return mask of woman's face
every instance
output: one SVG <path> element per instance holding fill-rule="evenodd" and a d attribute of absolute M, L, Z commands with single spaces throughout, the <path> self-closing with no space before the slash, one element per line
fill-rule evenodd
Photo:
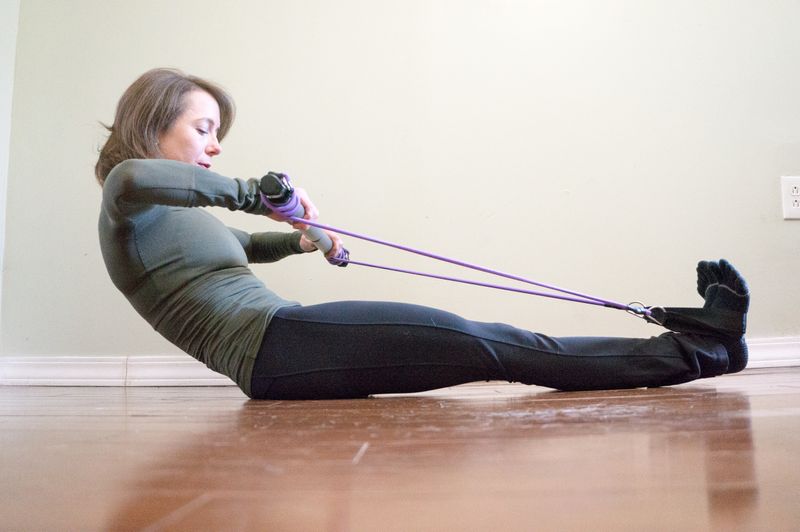
<path fill-rule="evenodd" d="M 159 149 L 162 158 L 179 161 L 208 168 L 211 166 L 211 158 L 221 153 L 221 148 L 217 136 L 220 125 L 220 114 L 219 107 L 215 99 L 208 93 L 202 90 L 193 90 L 185 95 L 185 110 L 166 131 L 159 136 Z"/>

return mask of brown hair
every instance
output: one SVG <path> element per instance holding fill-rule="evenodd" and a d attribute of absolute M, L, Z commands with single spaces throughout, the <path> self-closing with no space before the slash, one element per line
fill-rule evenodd
<path fill-rule="evenodd" d="M 134 158 L 151 158 L 159 156 L 158 137 L 169 128 L 185 109 L 185 95 L 194 90 L 202 90 L 210 94 L 216 101 L 220 109 L 220 122 L 218 136 L 220 141 L 224 138 L 231 126 L 235 113 L 235 108 L 232 98 L 219 86 L 203 79 L 187 75 L 175 69 L 158 68 L 146 72 L 130 85 L 119 100 L 113 124 L 105 127 L 111 133 L 101 150 L 95 169 L 96 178 L 102 186 L 111 169 L 124 160 Z"/>

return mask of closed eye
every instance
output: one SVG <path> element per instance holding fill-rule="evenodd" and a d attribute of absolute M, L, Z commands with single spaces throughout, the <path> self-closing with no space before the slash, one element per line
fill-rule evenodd
<path fill-rule="evenodd" d="M 202 135 L 206 135 L 210 133 L 209 132 L 201 128 L 196 128 L 196 131 Z"/>

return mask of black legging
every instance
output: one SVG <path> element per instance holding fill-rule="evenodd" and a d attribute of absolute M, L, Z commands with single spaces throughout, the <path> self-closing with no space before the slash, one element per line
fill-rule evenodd
<path fill-rule="evenodd" d="M 585 390 L 664 386 L 722 374 L 728 367 L 727 351 L 711 337 L 673 333 L 647 339 L 584 337 L 553 338 L 503 324 L 469 321 L 451 313 L 416 305 L 380 302 L 337 302 L 304 307 L 298 306 L 279 309 L 267 328 L 254 368 L 250 396 L 257 399 L 319 399 L 364 397 L 371 394 L 415 392 L 477 381 L 498 380 L 515 381 L 563 390 Z"/>

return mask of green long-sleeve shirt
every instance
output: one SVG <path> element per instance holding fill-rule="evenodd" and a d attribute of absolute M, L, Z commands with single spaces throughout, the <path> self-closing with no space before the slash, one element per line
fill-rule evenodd
<path fill-rule="evenodd" d="M 230 179 L 198 166 L 167 160 L 125 160 L 111 171 L 104 184 L 99 226 L 100 245 L 107 269 L 113 282 L 145 320 L 169 341 L 218 372 L 230 377 L 249 395 L 253 364 L 269 320 L 279 308 L 298 304 L 283 299 L 268 289 L 248 268 L 249 263 L 272 262 L 304 251 L 299 247 L 300 233 L 248 233 L 227 227 L 210 213 L 195 207 L 216 206 L 264 216 L 270 212 L 260 201 L 257 180 Z"/>

